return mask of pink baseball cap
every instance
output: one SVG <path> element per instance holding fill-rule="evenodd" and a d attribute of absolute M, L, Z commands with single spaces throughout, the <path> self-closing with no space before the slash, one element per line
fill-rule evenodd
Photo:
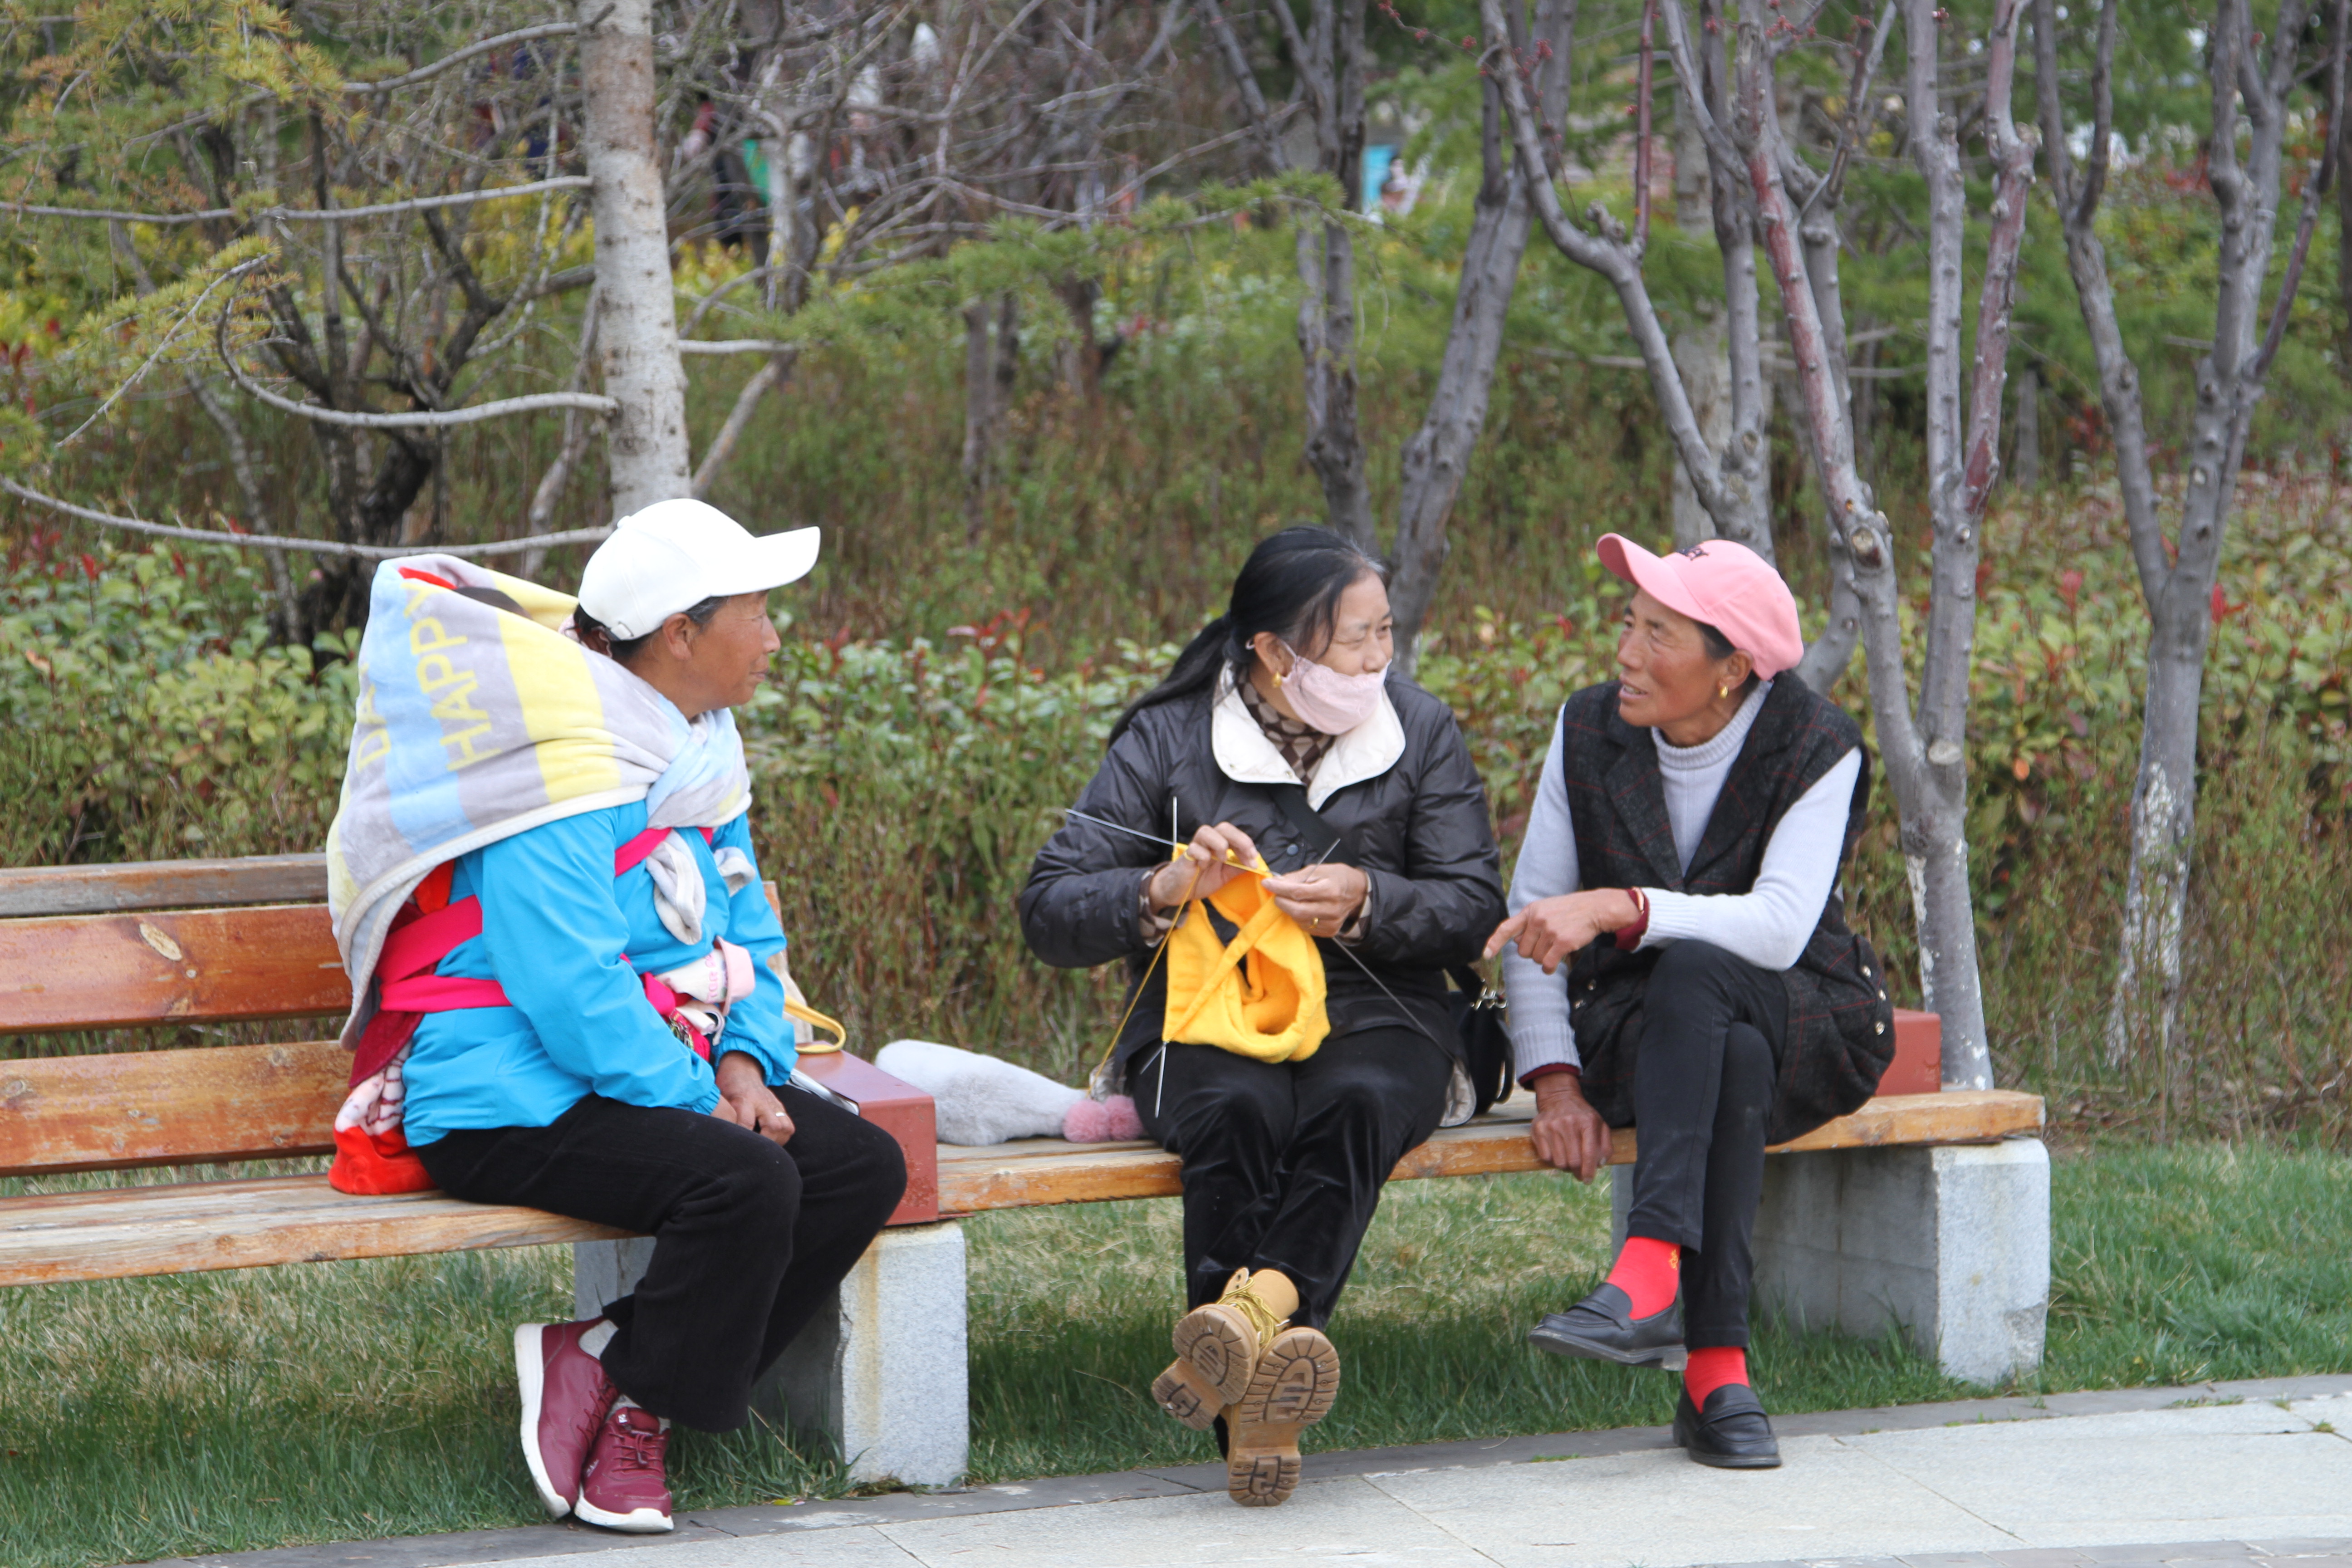
<path fill-rule="evenodd" d="M 1634 584 L 1670 609 L 1717 628 L 1738 650 L 1748 653 L 1757 674 L 1769 679 L 1797 665 L 1805 648 L 1793 594 L 1774 568 L 1748 547 L 1727 540 L 1711 540 L 1663 557 L 1620 535 L 1610 532 L 1598 541 L 1598 556 L 1611 573 Z"/>

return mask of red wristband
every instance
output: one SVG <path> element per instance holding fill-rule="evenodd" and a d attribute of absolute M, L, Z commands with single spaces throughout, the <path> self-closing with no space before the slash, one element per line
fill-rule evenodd
<path fill-rule="evenodd" d="M 1521 1086 L 1531 1089 L 1538 1079 L 1555 1074 L 1565 1073 L 1576 1078 L 1580 1081 L 1580 1067 L 1573 1064 L 1555 1062 L 1540 1066 L 1531 1069 L 1518 1079 Z"/>
<path fill-rule="evenodd" d="M 1638 912 L 1635 920 L 1612 933 L 1612 941 L 1618 950 L 1630 952 L 1637 949 L 1647 930 L 1650 917 L 1650 906 L 1644 891 L 1637 887 L 1624 889 L 1635 904 Z"/>

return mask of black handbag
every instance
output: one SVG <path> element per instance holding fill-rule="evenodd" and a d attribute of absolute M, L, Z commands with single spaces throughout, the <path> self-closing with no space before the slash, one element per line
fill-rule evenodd
<path fill-rule="evenodd" d="M 1474 966 L 1465 964 L 1447 971 L 1456 988 L 1447 994 L 1446 1001 L 1464 1047 L 1464 1066 L 1473 1089 L 1475 1114 L 1481 1114 L 1512 1096 L 1516 1081 L 1514 1051 L 1507 1026 L 1503 992 L 1486 984 Z"/>
<path fill-rule="evenodd" d="M 1462 964 L 1446 971 L 1454 987 L 1444 998 L 1463 1048 L 1462 1061 L 1473 1092 L 1475 1114 L 1481 1114 L 1511 1097 L 1516 1079 L 1513 1048 L 1505 1020 L 1504 994 L 1486 984 L 1474 965 Z M 1267 785 L 1280 811 L 1301 835 L 1307 852 L 1325 845 L 1315 859 L 1327 859 L 1345 847 L 1345 834 L 1333 826 L 1308 804 L 1303 785 Z"/>

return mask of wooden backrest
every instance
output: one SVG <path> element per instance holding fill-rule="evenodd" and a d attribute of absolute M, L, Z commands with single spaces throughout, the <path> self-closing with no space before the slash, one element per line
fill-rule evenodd
<path fill-rule="evenodd" d="M 350 1006 L 350 991 L 328 921 L 324 858 L 315 855 L 0 871 L 0 1035 L 313 1017 L 331 1034 Z M 351 1059 L 331 1039 L 291 1044 L 229 1046 L 0 1060 L 0 1175 L 273 1158 L 327 1152 Z"/>

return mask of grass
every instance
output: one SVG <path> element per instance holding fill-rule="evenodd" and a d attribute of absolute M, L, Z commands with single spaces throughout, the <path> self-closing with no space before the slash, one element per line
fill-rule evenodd
<path fill-rule="evenodd" d="M 5 1290 L 0 1301 L 0 1568 L 61 1568 L 309 1542 L 525 1524 L 541 1516 L 512 1449 L 514 1388 L 505 1347 L 513 1322 L 569 1312 L 569 1252 L 547 1248 Z M 2352 1164 L 2325 1151 L 2259 1144 L 2078 1150 L 2054 1165 L 2054 1283 L 2048 1363 L 2028 1390 L 2119 1386 L 2352 1370 Z M 1313 1445 L 1325 1449 L 1664 1422 L 1670 1379 L 1532 1354 L 1519 1342 L 1529 1320 L 1580 1295 L 1605 1261 L 1606 1189 L 1526 1176 L 1403 1184 L 1390 1189 L 1333 1331 L 1347 1360 L 1348 1391 Z M 996 1215 L 971 1222 L 974 1476 L 989 1480 L 1205 1460 L 1210 1443 L 1160 1418 L 1145 1399 L 1176 1305 L 1177 1207 L 1162 1201 Z M 1967 1393 L 1895 1342 L 1788 1334 L 1766 1324 L 1754 1358 L 1763 1396 L 1780 1412 L 1937 1399 Z M 673 1480 L 689 1508 L 839 1493 L 838 1467 L 754 1430 L 722 1437 L 686 1433 L 674 1452 Z"/>

